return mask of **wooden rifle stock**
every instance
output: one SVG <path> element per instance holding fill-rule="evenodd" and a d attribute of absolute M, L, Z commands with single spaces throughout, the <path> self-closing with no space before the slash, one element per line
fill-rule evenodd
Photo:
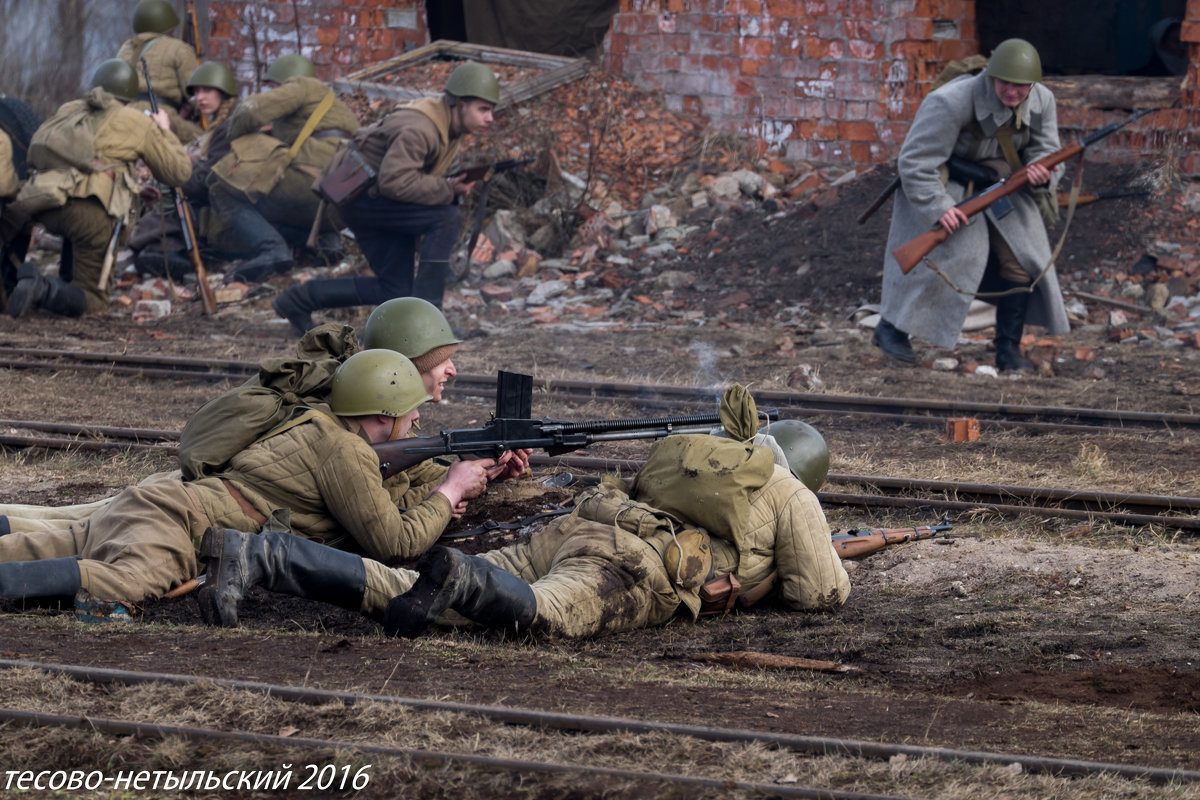
<path fill-rule="evenodd" d="M 852 559 L 871 554 L 890 545 L 930 538 L 935 538 L 940 534 L 953 528 L 944 517 L 942 523 L 931 526 L 917 526 L 908 528 L 866 529 L 851 530 L 843 534 L 832 535 L 832 544 L 839 557 L 843 559 Z"/>
<path fill-rule="evenodd" d="M 892 253 L 904 274 L 908 274 L 918 263 L 950 236 L 950 232 L 937 223 L 933 228 L 895 249 Z M 1028 165 L 1011 174 L 1008 178 L 997 183 L 957 207 L 968 219 L 985 209 L 997 200 L 1012 194 L 1028 184 Z M 1080 140 L 1034 162 L 1050 169 L 1079 154 L 1088 146 L 1149 113 L 1150 109 L 1144 109 L 1119 122 L 1111 124 Z"/>
<path fill-rule="evenodd" d="M 203 63 L 204 55 L 199 35 L 197 16 L 194 0 L 187 0 L 185 7 L 185 17 L 186 25 L 183 38 L 184 42 L 191 45 L 199 63 Z M 209 122 L 207 116 L 200 111 L 200 128 L 206 132 L 209 128 Z"/>

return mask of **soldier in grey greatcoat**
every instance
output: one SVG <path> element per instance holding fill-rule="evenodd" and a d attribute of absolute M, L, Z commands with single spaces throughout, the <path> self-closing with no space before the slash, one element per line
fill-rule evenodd
<path fill-rule="evenodd" d="M 945 348 L 954 348 L 974 292 L 1001 293 L 987 299 L 996 305 L 996 364 L 1001 371 L 1027 369 L 1033 366 L 1019 351 L 1020 340 L 1025 322 L 1044 326 L 1051 335 L 1070 330 L 1055 270 L 1050 264 L 1051 252 L 1044 217 L 1052 212 L 1057 175 L 1034 162 L 1060 149 L 1054 96 L 1041 82 L 1041 59 L 1030 43 L 1012 38 L 997 46 L 982 74 L 961 76 L 932 92 L 921 105 L 901 149 L 898 164 L 902 187 L 897 191 L 885 257 L 880 320 L 872 340 L 889 356 L 910 363 L 918 361 L 909 341 L 910 334 Z M 1027 165 L 1030 188 L 1008 195 L 1012 208 L 1006 213 L 995 204 L 969 220 L 956 206 L 966 199 L 966 186 L 949 177 L 946 164 L 951 155 L 992 166 L 1001 176 Z M 928 257 L 954 284 L 923 264 L 904 274 L 891 251 L 928 230 L 937 223 L 953 234 Z"/>

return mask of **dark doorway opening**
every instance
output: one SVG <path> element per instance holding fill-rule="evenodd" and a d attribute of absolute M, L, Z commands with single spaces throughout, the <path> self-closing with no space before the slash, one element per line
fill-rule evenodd
<path fill-rule="evenodd" d="M 427 25 L 431 41 L 444 40 L 467 42 L 467 32 L 462 0 L 425 0 Z"/>
<path fill-rule="evenodd" d="M 1164 75 L 1177 73 L 1178 62 L 1170 53 L 1179 53 L 1178 28 L 1161 22 L 1168 19 L 1183 20 L 1187 0 L 1018 0 L 976 0 L 976 22 L 981 52 L 988 55 L 999 42 L 1009 38 L 1023 38 L 1034 44 L 1042 58 L 1044 73 L 1054 75 L 1095 74 L 1120 75 Z M 1156 47 L 1151 38 L 1152 32 L 1159 34 Z M 1184 50 L 1181 58 L 1186 65 L 1187 56 Z"/>

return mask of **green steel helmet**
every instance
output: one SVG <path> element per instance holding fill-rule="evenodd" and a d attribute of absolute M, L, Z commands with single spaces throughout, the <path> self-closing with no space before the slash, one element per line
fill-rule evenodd
<path fill-rule="evenodd" d="M 987 75 L 1015 84 L 1032 84 L 1042 81 L 1042 68 L 1039 54 L 1032 44 L 1022 39 L 1013 38 L 1003 41 L 994 49 L 985 71 Z"/>
<path fill-rule="evenodd" d="M 193 72 L 187 84 L 188 93 L 191 94 L 195 88 L 201 87 L 217 89 L 229 97 L 237 96 L 238 90 L 235 76 L 229 67 L 219 62 L 210 61 L 202 64 Z"/>
<path fill-rule="evenodd" d="M 815 493 L 824 483 L 829 470 L 830 463 L 829 452 L 823 436 L 812 426 L 802 421 L 793 419 L 783 419 L 762 427 L 759 432 L 773 436 L 783 452 L 793 475 Z"/>
<path fill-rule="evenodd" d="M 132 22 L 135 33 L 153 32 L 158 33 L 166 33 L 174 28 L 179 24 L 180 20 L 174 8 L 165 0 L 141 0 L 135 8 Z"/>
<path fill-rule="evenodd" d="M 399 297 L 385 301 L 373 310 L 366 321 L 363 333 L 363 348 L 383 348 L 396 351 L 412 359 L 416 359 L 436 349 L 461 343 L 452 330 L 442 311 L 429 301 L 415 297 Z"/>
<path fill-rule="evenodd" d="M 279 57 L 272 63 L 263 77 L 263 81 L 270 81 L 280 84 L 293 77 L 297 76 L 315 78 L 316 74 L 314 66 L 310 60 L 300 54 L 290 54 Z"/>
<path fill-rule="evenodd" d="M 89 86 L 93 88 L 100 87 L 117 98 L 129 102 L 137 101 L 139 91 L 139 85 L 136 73 L 131 65 L 123 59 L 113 58 L 102 62 L 93 73 Z"/>
<path fill-rule="evenodd" d="M 450 76 L 445 87 L 445 92 L 456 97 L 475 97 L 494 104 L 499 102 L 500 89 L 498 80 L 491 70 L 479 62 L 471 61 L 466 61 L 455 69 Z"/>
<path fill-rule="evenodd" d="M 329 403 L 333 412 L 340 416 L 360 416 L 378 414 L 397 417 L 407 414 L 431 398 L 417 369 L 408 358 L 392 350 L 374 349 L 360 351 L 346 359 L 338 368 L 332 380 Z"/>

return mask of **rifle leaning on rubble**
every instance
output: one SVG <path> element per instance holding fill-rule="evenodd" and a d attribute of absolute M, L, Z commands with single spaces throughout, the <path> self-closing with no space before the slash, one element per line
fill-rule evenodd
<path fill-rule="evenodd" d="M 488 195 L 490 191 L 492 178 L 497 174 L 532 163 L 534 158 L 510 159 L 464 169 L 451 177 L 469 182 L 483 180 L 484 184 L 475 207 L 472 228 L 467 247 L 467 254 L 468 262 L 473 252 L 479 236 L 482 230 L 483 220 L 486 213 Z"/>
<path fill-rule="evenodd" d="M 653 418 L 639 418 L 575 422 L 531 417 L 532 376 L 500 371 L 498 375 L 496 414 L 482 427 L 445 430 L 435 436 L 416 437 L 372 444 L 380 460 L 381 474 L 386 478 L 427 459 L 440 456 L 499 457 L 505 450 L 540 449 L 557 456 L 598 442 L 660 438 L 677 433 L 707 433 L 720 423 L 719 413 Z M 772 421 L 778 419 L 778 410 L 759 411 L 760 417 Z"/>
<path fill-rule="evenodd" d="M 968 218 L 981 212 L 997 201 L 1025 187 L 1029 182 L 1027 165 L 956 207 Z M 907 274 L 931 252 L 952 234 L 938 223 L 933 228 L 895 249 L 892 254 L 896 259 L 903 273 Z M 1034 162 L 1050 169 L 1067 160 L 1082 153 L 1084 149 L 1149 113 L 1151 109 L 1143 109 L 1122 121 L 1111 124 L 1070 145 L 1062 148 Z"/>
<path fill-rule="evenodd" d="M 186 199 L 180 187 L 172 187 L 175 207 L 181 223 L 184 244 L 195 270 L 204 314 L 216 313 L 215 295 L 207 280 L 206 270 L 200 257 L 192 215 Z M 141 63 L 152 113 L 157 113 L 158 109 L 157 99 L 152 87 L 147 61 L 142 57 Z"/>
<path fill-rule="evenodd" d="M 946 516 L 940 524 L 902 528 L 874 528 L 849 530 L 845 533 L 832 535 L 832 545 L 841 559 L 853 559 L 873 553 L 890 545 L 925 539 L 937 538 L 953 528 Z"/>

